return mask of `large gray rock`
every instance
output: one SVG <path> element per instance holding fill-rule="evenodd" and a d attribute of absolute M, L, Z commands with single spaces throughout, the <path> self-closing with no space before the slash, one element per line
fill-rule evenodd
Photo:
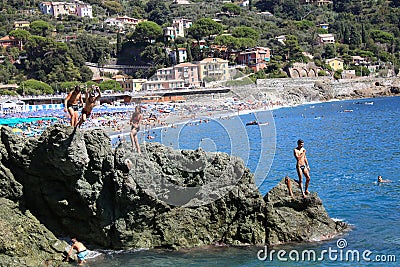
<path fill-rule="evenodd" d="M 18 266 L 44 266 L 46 263 L 51 265 L 56 264 L 60 264 L 62 260 L 64 250 L 67 245 L 65 242 L 60 241 L 28 211 L 23 212 L 16 203 L 4 198 L 0 198 L 0 265 L 13 267 Z"/>
<path fill-rule="evenodd" d="M 175 248 L 200 246 L 212 244 L 217 241 L 235 245 L 274 243 L 297 241 L 308 241 L 323 235 L 333 236 L 337 232 L 326 213 L 319 212 L 311 213 L 318 201 L 305 207 L 306 211 L 301 214 L 294 214 L 293 205 L 304 205 L 302 201 L 296 202 L 287 198 L 283 191 L 278 196 L 273 189 L 264 200 L 255 185 L 253 176 L 244 165 L 241 159 L 222 153 L 207 153 L 199 149 L 195 151 L 175 150 L 156 143 L 148 143 L 142 146 L 143 155 L 134 154 L 129 145 L 122 145 L 112 150 L 109 137 L 101 130 L 75 131 L 72 127 L 55 125 L 50 127 L 37 139 L 21 139 L 6 128 L 1 129 L 1 138 L 0 149 L 5 152 L 1 162 L 9 171 L 6 177 L 11 181 L 13 176 L 23 187 L 23 196 L 19 198 L 25 205 L 41 222 L 58 236 L 73 236 L 87 243 L 107 248 L 164 247 Z M 289 218 L 296 218 L 297 222 L 322 221 L 328 222 L 329 228 L 308 227 L 305 235 L 297 235 L 289 232 L 307 228 L 284 227 L 289 221 L 278 221 L 275 214 L 285 213 Z"/>
<path fill-rule="evenodd" d="M 267 218 L 266 223 L 266 239 L 268 244 L 279 244 L 287 242 L 307 242 L 318 241 L 326 239 L 330 239 L 347 229 L 347 224 L 333 221 L 328 215 L 322 204 L 322 201 L 315 192 L 311 192 L 306 199 L 302 197 L 296 181 L 291 179 L 291 184 L 294 196 L 293 198 L 289 195 L 287 186 L 284 177 L 277 186 L 270 190 L 264 198 L 267 206 L 266 211 Z"/>

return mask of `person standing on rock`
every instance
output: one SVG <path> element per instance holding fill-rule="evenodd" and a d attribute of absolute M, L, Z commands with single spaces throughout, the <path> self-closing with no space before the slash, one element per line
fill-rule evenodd
<path fill-rule="evenodd" d="M 141 108 L 138 104 L 135 108 L 135 112 L 133 113 L 130 122 L 131 126 L 130 139 L 131 137 L 132 147 L 134 148 L 136 147 L 138 153 L 141 154 L 141 152 L 139 143 L 137 135 L 140 129 L 140 124 L 143 118 L 143 116 L 141 113 Z"/>
<path fill-rule="evenodd" d="M 93 86 L 91 89 L 87 90 L 86 89 L 85 98 L 85 106 L 82 110 L 82 114 L 78 124 L 75 126 L 79 127 L 85 122 L 88 117 L 90 117 L 92 110 L 96 104 L 96 103 L 101 97 L 101 92 L 98 86 Z M 98 94 L 96 97 L 95 90 Z"/>
<path fill-rule="evenodd" d="M 64 101 L 64 111 L 69 113 L 71 119 L 70 123 L 74 128 L 78 123 L 78 119 L 79 115 L 78 113 L 79 105 L 78 101 L 82 105 L 83 105 L 83 101 L 81 91 L 80 92 L 80 87 L 77 85 L 72 92 L 70 92 L 67 96 Z"/>
<path fill-rule="evenodd" d="M 294 149 L 294 155 L 297 161 L 296 168 L 299 179 L 299 183 L 300 189 L 304 198 L 306 198 L 306 195 L 309 194 L 308 188 L 310 180 L 310 168 L 306 155 L 306 150 L 304 147 L 304 141 L 300 139 L 296 142 L 298 146 Z M 305 189 L 305 191 L 303 191 L 302 182 L 302 175 L 303 173 L 306 178 Z"/>
<path fill-rule="evenodd" d="M 85 258 L 87 257 L 88 253 L 88 252 L 85 246 L 75 238 L 74 238 L 70 241 L 72 241 L 72 244 L 70 249 L 65 260 L 68 261 L 70 255 L 74 249 L 77 251 L 78 264 L 80 264 L 80 265 L 86 262 Z"/>

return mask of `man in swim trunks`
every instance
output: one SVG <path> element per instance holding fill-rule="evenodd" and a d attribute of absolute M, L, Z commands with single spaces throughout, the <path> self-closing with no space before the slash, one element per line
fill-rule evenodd
<path fill-rule="evenodd" d="M 85 259 L 88 254 L 88 252 L 85 246 L 80 242 L 75 239 L 77 238 L 74 238 L 70 241 L 72 241 L 72 244 L 70 249 L 67 255 L 66 260 L 67 262 L 70 255 L 74 249 L 77 251 L 78 264 L 80 264 L 80 265 L 86 262 Z"/>
<path fill-rule="evenodd" d="M 141 153 L 140 147 L 137 135 L 140 129 L 140 125 L 143 118 L 143 116 L 141 113 L 141 108 L 138 104 L 135 108 L 135 112 L 132 115 L 130 121 L 131 126 L 131 130 L 130 134 L 132 146 L 134 148 L 135 146 L 138 153 L 138 154 L 142 154 Z"/>
<path fill-rule="evenodd" d="M 69 114 L 71 118 L 70 124 L 75 127 L 77 125 L 79 116 L 78 111 L 79 107 L 78 103 L 79 101 L 81 105 L 83 105 L 83 101 L 82 96 L 80 89 L 81 88 L 77 85 L 72 92 L 70 92 L 67 96 L 64 101 L 64 111 L 69 113 Z"/>
<path fill-rule="evenodd" d="M 309 194 L 308 188 L 310 180 L 310 175 L 309 173 L 310 169 L 307 158 L 306 157 L 306 150 L 304 147 L 304 141 L 300 139 L 300 140 L 297 141 L 298 146 L 294 149 L 294 155 L 297 161 L 296 168 L 299 179 L 299 183 L 300 189 L 304 198 L 306 198 L 306 195 Z M 303 191 L 302 182 L 302 175 L 303 173 L 306 178 L 305 189 L 305 191 Z"/>
<path fill-rule="evenodd" d="M 101 92 L 98 86 L 92 86 L 92 88 L 88 90 L 86 90 L 85 97 L 85 105 L 83 109 L 82 110 L 82 115 L 78 124 L 77 123 L 77 127 L 79 127 L 85 122 L 88 117 L 90 117 L 93 107 L 95 106 L 97 101 L 101 98 Z M 95 90 L 98 94 L 96 97 Z"/>

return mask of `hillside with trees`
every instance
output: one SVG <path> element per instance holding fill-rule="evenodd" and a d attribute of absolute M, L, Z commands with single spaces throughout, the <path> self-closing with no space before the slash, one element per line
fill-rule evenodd
<path fill-rule="evenodd" d="M 54 17 L 40 13 L 39 5 L 42 1 L 30 0 L 14 0 L 0 2 L 0 38 L 8 37 L 18 41 L 18 47 L 1 47 L 0 56 L 0 83 L 15 83 L 19 84 L 32 79 L 46 83 L 56 90 L 64 82 L 89 82 L 93 74 L 84 62 L 91 62 L 101 66 L 107 64 L 123 64 L 149 66 L 147 71 L 140 70 L 133 75 L 134 78 L 146 78 L 152 75 L 156 69 L 174 64 L 166 51 L 175 51 L 179 48 L 186 48 L 188 54 L 187 61 L 196 61 L 208 57 L 221 57 L 229 60 L 230 64 L 235 65 L 235 52 L 258 46 L 268 47 L 271 51 L 271 59 L 267 67 L 255 74 L 253 78 L 285 77 L 286 73 L 282 71 L 296 62 L 313 62 L 331 74 L 331 67 L 325 63 L 326 59 L 337 57 L 343 59 L 346 68 L 355 70 L 358 76 L 371 73 L 365 65 L 352 63 L 352 56 L 359 56 L 377 67 L 377 75 L 384 76 L 393 70 L 397 75 L 400 65 L 400 1 L 366 0 L 351 0 L 334 1 L 326 5 L 315 5 L 296 0 L 251 0 L 244 6 L 242 1 L 202 0 L 191 0 L 189 5 L 180 5 L 171 0 L 164 1 L 154 0 L 119 0 L 107 1 L 85 0 L 93 7 L 93 18 L 71 15 Z M 172 40 L 163 37 L 163 29 L 170 26 L 174 18 L 185 18 L 193 21 L 193 25 L 185 32 L 185 37 L 178 37 Z M 126 16 L 142 20 L 135 27 L 122 29 L 105 23 L 109 17 Z M 335 43 L 322 45 L 318 43 L 318 34 L 334 34 Z M 14 21 L 30 21 L 30 27 L 15 29 Z M 214 47 L 227 47 L 224 53 Z M 285 41 L 278 41 L 277 36 L 285 36 Z M 206 45 L 200 47 L 200 40 L 204 40 Z M 249 68 L 244 72 L 252 72 Z"/>

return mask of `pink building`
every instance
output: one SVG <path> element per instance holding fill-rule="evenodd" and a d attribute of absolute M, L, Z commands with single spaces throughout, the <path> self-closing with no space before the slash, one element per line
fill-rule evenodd
<path fill-rule="evenodd" d="M 245 65 L 251 68 L 256 72 L 257 72 L 262 69 L 266 68 L 266 64 L 270 61 L 270 50 L 269 48 L 261 47 L 254 47 L 256 48 L 246 49 L 246 51 L 238 53 L 237 62 L 239 64 Z"/>

